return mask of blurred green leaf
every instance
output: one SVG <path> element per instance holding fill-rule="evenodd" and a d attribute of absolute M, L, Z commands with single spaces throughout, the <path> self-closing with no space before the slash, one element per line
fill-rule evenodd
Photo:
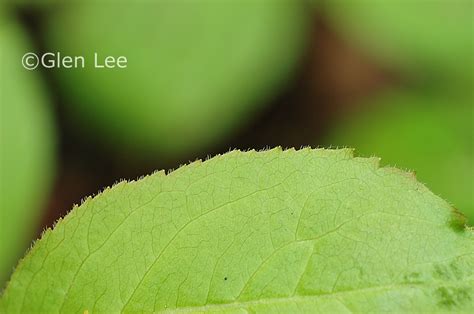
<path fill-rule="evenodd" d="M 37 231 L 37 220 L 49 190 L 53 172 L 54 130 L 48 106 L 48 100 L 40 83 L 38 74 L 27 70 L 22 67 L 22 56 L 27 52 L 32 51 L 25 35 L 18 25 L 6 16 L 4 12 L 0 12 L 0 45 L 1 49 L 0 60 L 0 140 L 1 146 L 0 179 L 0 281 L 6 280 L 24 249 L 28 247 L 28 241 Z"/>
<path fill-rule="evenodd" d="M 435 0 L 431 1 L 415 0 L 408 1 L 400 0 L 332 0 L 324 2 L 325 12 L 333 25 L 355 43 L 386 62 L 401 66 L 404 70 L 412 75 L 438 83 L 446 89 L 447 85 L 472 89 L 474 74 L 474 34 L 473 29 L 474 9 L 472 0 Z"/>
<path fill-rule="evenodd" d="M 74 70 L 66 69 L 58 73 L 59 81 L 71 110 L 72 120 L 94 135 L 116 144 L 145 151 L 156 151 L 171 156 L 211 145 L 250 121 L 252 116 L 289 78 L 303 47 L 306 25 L 306 15 L 301 2 L 284 0 L 264 1 L 206 1 L 170 1 L 105 3 L 98 1 L 86 1 L 57 8 L 46 20 L 45 35 L 48 49 L 70 55 L 84 55 L 88 62 L 85 69 Z M 119 70 L 91 69 L 94 51 L 102 57 L 108 55 L 128 57 L 128 68 Z"/>
<path fill-rule="evenodd" d="M 353 158 L 351 150 L 314 150 L 307 148 L 299 151 L 278 149 L 262 152 L 234 152 L 183 167 L 167 175 L 161 171 L 136 182 L 123 182 L 76 207 L 52 231 L 48 230 L 20 264 L 0 302 L 1 312 L 80 313 L 156 312 L 283 313 L 393 312 L 443 312 L 468 310 L 473 307 L 474 232 L 459 226 L 458 218 L 447 203 L 434 195 L 411 176 L 397 169 L 378 167 L 378 159 Z"/>
<path fill-rule="evenodd" d="M 381 156 L 384 163 L 415 170 L 420 181 L 426 183 L 430 189 L 452 203 L 455 207 L 468 216 L 470 224 L 474 225 L 474 206 L 473 197 L 474 183 L 473 108 L 469 100 L 452 98 L 448 99 L 394 92 L 382 95 L 371 101 L 372 105 L 368 107 L 366 111 L 354 117 L 348 117 L 335 126 L 332 133 L 327 137 L 327 143 L 333 145 L 355 147 L 362 154 L 368 156 L 372 155 Z"/>

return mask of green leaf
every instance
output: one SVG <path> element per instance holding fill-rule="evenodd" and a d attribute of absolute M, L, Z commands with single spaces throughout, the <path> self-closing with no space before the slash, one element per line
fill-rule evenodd
<path fill-rule="evenodd" d="M 122 150 L 124 146 L 147 153 L 160 153 L 161 158 L 183 154 L 207 147 L 227 136 L 249 121 L 291 76 L 304 47 L 307 22 L 307 15 L 301 2 L 290 0 L 223 1 L 127 1 L 120 3 L 105 3 L 101 1 L 88 0 L 75 2 L 48 12 L 48 18 L 45 22 L 44 35 L 49 51 L 60 51 L 62 55 L 85 56 L 87 63 L 84 69 L 64 69 L 57 71 L 58 83 L 66 99 L 72 123 L 93 138 L 100 138 Z M 128 57 L 127 69 L 95 69 L 93 65 L 95 51 L 102 59 L 109 55 Z"/>
<path fill-rule="evenodd" d="M 264 152 L 233 152 L 202 162 L 198 161 L 168 174 L 159 172 L 135 182 L 122 182 L 75 208 L 51 230 L 47 231 L 19 265 L 1 301 L 0 309 L 8 313 L 29 312 L 84 312 L 95 313 L 173 311 L 192 312 L 316 312 L 421 311 L 425 312 L 467 310 L 474 306 L 474 233 L 463 227 L 462 217 L 409 174 L 393 168 L 378 168 L 378 159 L 353 158 L 351 150 L 314 150 L 307 148 L 297 151 L 276 149 Z"/>
<path fill-rule="evenodd" d="M 48 110 L 49 101 L 45 93 L 37 73 L 24 69 L 21 62 L 23 54 L 31 50 L 24 32 L 2 8 L 3 3 L 0 7 L 0 149 L 0 271 L 0 285 L 2 286 L 12 272 L 17 261 L 27 247 L 37 227 L 36 224 L 50 188 L 53 175 L 54 129 L 51 114 Z"/>
<path fill-rule="evenodd" d="M 357 151 L 364 156 L 380 156 L 385 163 L 399 167 L 415 170 L 420 181 L 426 184 L 434 193 L 439 195 L 451 203 L 456 208 L 467 216 L 470 224 L 474 226 L 474 204 L 472 194 L 474 187 L 474 154 L 472 125 L 473 107 L 472 100 L 461 99 L 453 97 L 447 99 L 439 96 L 419 95 L 404 91 L 392 91 L 381 95 L 368 102 L 367 110 L 357 115 L 353 115 L 338 123 L 333 131 L 328 133 L 327 144 L 338 146 L 357 147 Z"/>

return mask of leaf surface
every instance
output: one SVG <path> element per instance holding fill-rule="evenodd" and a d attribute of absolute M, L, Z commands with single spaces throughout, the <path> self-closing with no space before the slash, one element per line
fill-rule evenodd
<path fill-rule="evenodd" d="M 279 312 L 426 311 L 466 311 L 473 306 L 474 237 L 472 231 L 464 228 L 462 218 L 444 201 L 434 195 L 411 175 L 392 168 L 378 168 L 378 159 L 353 158 L 351 150 L 313 150 L 308 148 L 297 151 L 276 149 L 263 152 L 233 152 L 202 162 L 195 162 L 166 175 L 159 172 L 135 182 L 121 183 L 76 207 L 52 229 L 48 230 L 19 265 L 1 301 L 0 309 L 9 313 L 26 312 L 161 312 Z"/>

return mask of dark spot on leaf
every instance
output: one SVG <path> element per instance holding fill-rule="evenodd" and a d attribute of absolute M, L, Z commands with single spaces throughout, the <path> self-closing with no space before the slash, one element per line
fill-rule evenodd
<path fill-rule="evenodd" d="M 422 283 L 425 281 L 421 278 L 421 274 L 418 272 L 413 272 L 404 276 L 404 281 L 407 283 Z"/>
<path fill-rule="evenodd" d="M 449 265 L 441 264 L 435 264 L 434 267 L 434 272 L 433 274 L 435 278 L 438 278 L 442 280 L 459 280 L 463 278 L 464 274 L 461 267 L 459 266 L 457 262 L 453 261 L 455 262 L 451 262 Z"/>
<path fill-rule="evenodd" d="M 458 288 L 452 287 L 439 287 L 435 292 L 436 296 L 438 300 L 438 305 L 445 307 L 449 307 L 450 308 L 459 306 L 471 300 L 470 287 L 462 287 Z"/>
<path fill-rule="evenodd" d="M 224 279 L 226 282 L 228 278 L 226 277 L 224 277 Z"/>
<path fill-rule="evenodd" d="M 467 219 L 465 215 L 452 206 L 451 209 L 451 217 L 449 223 L 450 227 L 454 230 L 458 232 L 461 232 L 465 230 L 465 227 L 467 223 Z"/>
<path fill-rule="evenodd" d="M 448 280 L 450 279 L 450 275 L 448 270 L 446 266 L 441 264 L 436 264 L 438 265 L 434 265 L 434 274 L 435 278 L 438 278 L 444 280 Z"/>

